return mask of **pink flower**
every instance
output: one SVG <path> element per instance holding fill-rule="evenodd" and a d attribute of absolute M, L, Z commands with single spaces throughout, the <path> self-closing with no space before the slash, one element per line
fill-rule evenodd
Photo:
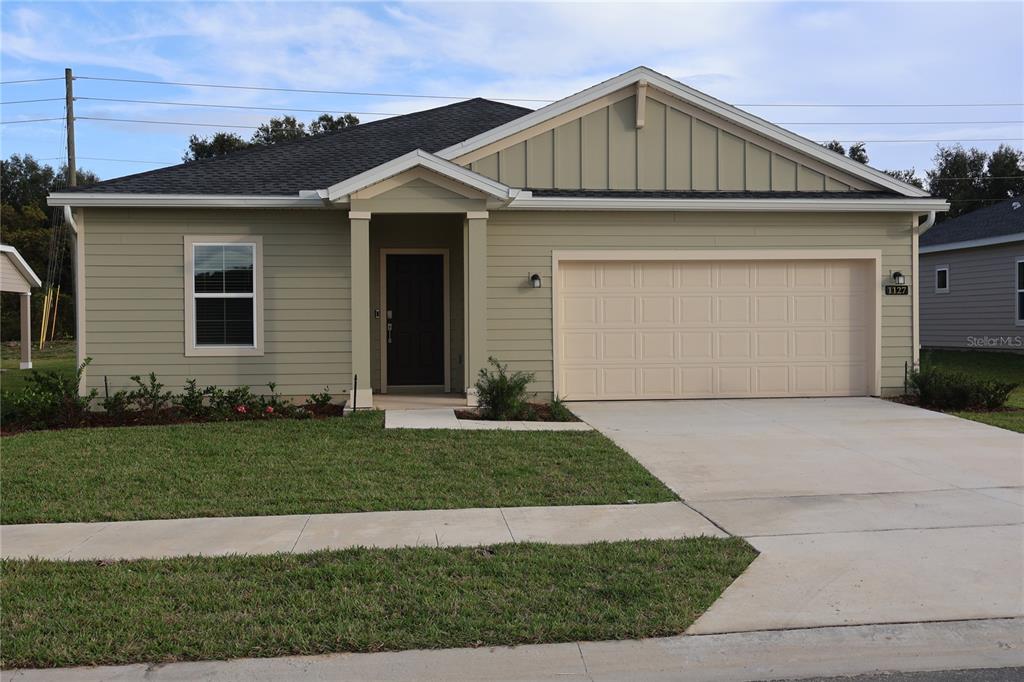
<path fill-rule="evenodd" d="M 274 413 L 274 408 L 271 406 L 267 406 L 265 409 L 265 414 L 270 415 Z"/>
<path fill-rule="evenodd" d="M 236 412 L 240 414 L 245 414 L 247 413 L 247 409 L 245 405 L 237 405 L 235 409 Z"/>

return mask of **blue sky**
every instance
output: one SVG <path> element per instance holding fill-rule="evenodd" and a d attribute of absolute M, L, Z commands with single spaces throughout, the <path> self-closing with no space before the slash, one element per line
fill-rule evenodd
<path fill-rule="evenodd" d="M 379 3 L 5 2 L 0 7 L 0 81 L 61 76 L 68 65 L 81 76 L 410 94 L 558 99 L 642 63 L 730 103 L 1024 103 L 1024 3 L 663 3 L 643 5 L 632 3 Z M 779 108 L 747 106 L 748 110 L 814 139 L 897 140 L 1024 138 L 1023 107 L 891 108 Z M 359 112 L 363 121 L 440 105 L 453 100 L 281 93 L 81 80 L 74 85 L 78 97 L 129 99 Z M 178 162 L 192 133 L 208 134 L 217 128 L 80 120 L 76 126 L 80 164 L 108 178 Z M 274 112 L 81 100 L 76 103 L 76 115 L 253 126 Z M 0 154 L 29 153 L 48 160 L 63 154 L 63 127 L 58 121 L 0 126 Z M 928 169 L 935 143 L 867 142 L 873 167 Z M 2 86 L 2 102 L 63 96 L 62 81 Z M 3 105 L 3 121 L 62 116 L 61 101 Z M 314 119 L 314 113 L 295 112 L 300 119 Z M 997 142 L 975 142 L 988 150 Z M 247 138 L 251 130 L 234 129 Z"/>

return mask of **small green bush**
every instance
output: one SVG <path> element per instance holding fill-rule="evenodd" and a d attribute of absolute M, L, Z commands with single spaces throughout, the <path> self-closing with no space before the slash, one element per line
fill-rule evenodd
<path fill-rule="evenodd" d="M 187 416 L 191 418 L 199 418 L 205 416 L 208 411 L 205 404 L 205 392 L 199 388 L 196 379 L 190 377 L 186 382 L 183 393 L 173 397 L 172 403 L 177 407 Z"/>
<path fill-rule="evenodd" d="M 576 421 L 576 417 L 566 405 L 564 401 L 559 396 L 555 396 L 550 403 L 550 409 L 552 417 L 555 421 L 564 422 Z"/>
<path fill-rule="evenodd" d="M 124 418 L 130 410 L 131 402 L 128 391 L 120 390 L 113 394 L 109 395 L 102 399 L 101 405 L 106 413 L 112 417 L 119 419 Z"/>
<path fill-rule="evenodd" d="M 85 369 L 92 361 L 87 357 L 72 376 L 52 370 L 37 370 L 26 379 L 33 394 L 17 407 L 25 411 L 24 417 L 14 416 L 18 422 L 49 426 L 74 426 L 81 422 L 88 411 L 91 401 L 98 396 L 95 388 L 82 397 L 78 392 L 80 382 Z"/>
<path fill-rule="evenodd" d="M 308 397 L 307 404 L 308 405 L 318 408 L 324 408 L 331 404 L 333 397 L 331 393 L 329 393 L 329 387 L 325 387 L 321 393 L 312 394 Z"/>
<path fill-rule="evenodd" d="M 495 357 L 490 357 L 489 362 L 494 371 L 485 368 L 481 369 L 475 386 L 477 390 L 479 410 L 484 419 L 508 421 L 524 418 L 528 408 L 526 388 L 536 377 L 533 373 L 517 371 L 509 373 L 507 365 L 501 365 Z"/>
<path fill-rule="evenodd" d="M 128 394 L 128 400 L 138 411 L 147 415 L 151 418 L 155 418 L 172 399 L 172 392 L 163 390 L 164 384 L 158 381 L 155 372 L 150 372 L 145 383 L 138 374 L 129 378 L 139 387 Z"/>
<path fill-rule="evenodd" d="M 963 372 L 945 370 L 934 367 L 926 367 L 909 373 L 907 384 L 908 392 L 921 406 L 935 409 L 956 411 L 969 410 L 995 410 L 1004 406 L 1010 394 L 1019 384 L 979 378 Z"/>

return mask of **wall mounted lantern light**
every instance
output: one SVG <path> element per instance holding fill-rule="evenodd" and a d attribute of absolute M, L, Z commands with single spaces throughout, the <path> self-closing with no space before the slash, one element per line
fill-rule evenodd
<path fill-rule="evenodd" d="M 541 276 L 538 273 L 534 273 L 529 276 L 530 287 L 535 288 L 541 288 L 542 284 Z"/>
<path fill-rule="evenodd" d="M 905 284 L 905 277 L 901 271 L 891 272 L 892 281 L 897 285 L 901 285 Z"/>

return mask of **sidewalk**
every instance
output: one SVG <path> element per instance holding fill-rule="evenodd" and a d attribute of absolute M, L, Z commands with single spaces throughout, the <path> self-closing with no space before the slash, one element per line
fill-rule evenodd
<path fill-rule="evenodd" d="M 173 519 L 99 523 L 55 523 L 0 526 L 0 552 L 5 559 L 39 558 L 61 560 L 161 558 L 191 555 L 266 554 L 355 547 L 442 546 L 470 546 L 517 542 L 540 542 L 579 544 L 605 540 L 668 539 L 704 535 L 726 537 L 725 533 L 679 501 L 650 504 L 462 509 L 278 516 Z"/>
<path fill-rule="evenodd" d="M 216 680 L 220 682 L 234 681 L 337 680 L 467 681 L 558 680 L 696 680 L 714 682 L 853 675 L 883 671 L 923 671 L 1024 666 L 1024 647 L 1020 639 L 1024 619 L 1007 619 L 890 625 L 877 625 L 659 638 L 646 640 L 588 642 L 471 649 L 422 650 L 163 664 L 4 671 L 4 679 L 19 682 L 52 681 L 59 682 Z"/>

